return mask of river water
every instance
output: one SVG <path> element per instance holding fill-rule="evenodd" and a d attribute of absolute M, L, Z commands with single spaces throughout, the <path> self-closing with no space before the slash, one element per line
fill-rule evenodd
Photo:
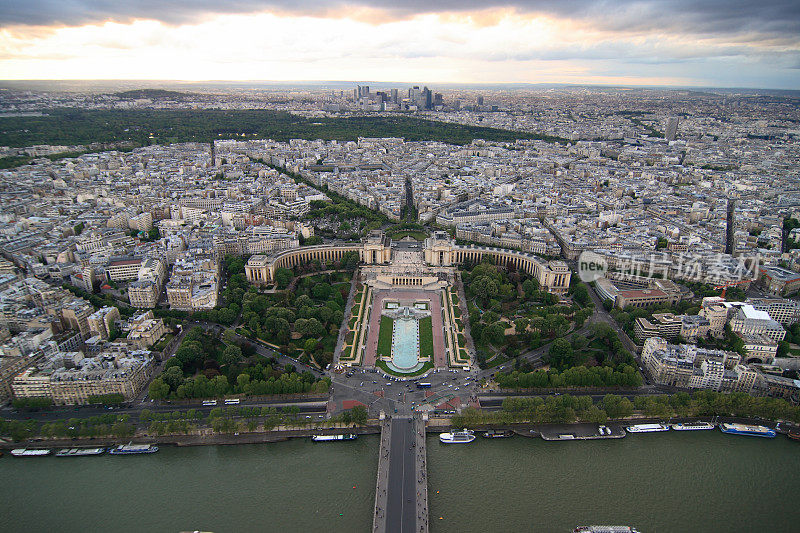
<path fill-rule="evenodd" d="M 434 434 L 428 438 L 428 455 L 431 532 L 543 531 L 567 532 L 577 525 L 604 523 L 635 525 L 641 532 L 800 531 L 800 506 L 795 504 L 800 488 L 800 444 L 780 435 L 775 440 L 724 435 L 717 431 L 628 435 L 622 440 L 553 442 L 518 437 L 488 441 L 480 438 L 470 445 L 441 445 Z M 68 458 L 14 458 L 6 454 L 0 461 L 2 513 L 0 531 L 117 532 L 174 532 L 198 529 L 217 533 L 259 531 L 337 532 L 370 531 L 378 447 L 378 436 L 363 436 L 354 442 L 312 443 L 304 439 L 272 444 L 183 448 L 163 447 L 154 455 Z"/>

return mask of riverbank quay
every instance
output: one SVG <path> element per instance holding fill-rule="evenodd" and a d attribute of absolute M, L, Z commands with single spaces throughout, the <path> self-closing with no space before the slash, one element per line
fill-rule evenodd
<path fill-rule="evenodd" d="M 526 422 L 506 424 L 468 424 L 467 427 L 477 432 L 483 432 L 488 430 L 511 431 L 516 435 L 529 438 L 542 438 L 546 440 L 589 440 L 609 438 L 616 439 L 626 437 L 625 427 L 637 424 L 660 423 L 671 424 L 695 422 L 732 423 L 767 426 L 774 430 L 779 424 L 782 429 L 778 431 L 786 433 L 795 426 L 781 421 L 770 421 L 758 418 L 727 417 L 717 416 L 702 416 L 700 417 L 678 417 L 668 418 L 646 417 L 631 417 L 620 419 L 609 420 L 603 423 L 581 422 L 554 424 L 539 424 Z M 461 425 L 454 425 L 447 419 L 431 419 L 425 430 L 429 433 L 439 433 L 462 429 Z M 601 435 L 599 431 L 599 426 L 604 426 L 611 430 L 611 434 Z M 574 438 L 560 438 L 560 435 L 572 434 Z"/>
<path fill-rule="evenodd" d="M 345 433 L 354 433 L 359 435 L 380 434 L 380 426 L 376 424 L 357 427 L 352 427 L 285 429 L 275 429 L 263 432 L 215 433 L 203 432 L 199 434 L 179 435 L 138 435 L 123 439 L 108 437 L 62 439 L 32 439 L 16 442 L 0 439 L 0 449 L 10 449 L 22 447 L 53 448 L 66 448 L 89 445 L 107 447 L 131 442 L 135 444 L 147 444 L 172 445 L 180 447 L 270 443 L 284 441 L 294 438 L 308 438 L 314 435 L 333 435 Z"/>

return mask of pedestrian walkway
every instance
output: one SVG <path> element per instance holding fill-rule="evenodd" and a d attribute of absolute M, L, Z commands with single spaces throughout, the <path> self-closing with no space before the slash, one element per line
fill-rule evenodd
<path fill-rule="evenodd" d="M 382 426 L 376 489 L 375 508 L 373 518 L 373 531 L 380 533 L 428 533 L 428 506 L 425 438 L 425 423 L 420 417 L 396 417 L 384 421 Z"/>

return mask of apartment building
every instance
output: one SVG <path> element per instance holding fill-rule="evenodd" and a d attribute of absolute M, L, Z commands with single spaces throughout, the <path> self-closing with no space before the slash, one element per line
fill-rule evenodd
<path fill-rule="evenodd" d="M 51 398 L 56 405 L 78 405 L 87 403 L 91 396 L 120 393 L 127 401 L 135 398 L 145 386 L 152 372 L 152 359 L 148 352 L 138 352 L 118 351 L 116 352 L 104 352 L 95 357 L 85 357 L 83 352 L 58 353 L 36 365 L 28 368 L 14 378 L 12 384 L 13 395 L 18 398 L 43 397 Z"/>
<path fill-rule="evenodd" d="M 785 296 L 797 293 L 800 288 L 800 273 L 776 266 L 765 266 L 760 269 L 760 276 L 758 282 L 768 293 L 775 295 L 781 295 Z"/>
<path fill-rule="evenodd" d="M 792 325 L 800 320 L 800 301 L 781 298 L 752 298 L 745 301 L 745 303 L 752 305 L 754 309 L 767 312 L 771 318 L 784 326 Z"/>

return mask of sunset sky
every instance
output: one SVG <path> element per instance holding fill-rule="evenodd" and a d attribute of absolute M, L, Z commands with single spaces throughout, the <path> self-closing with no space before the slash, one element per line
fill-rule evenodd
<path fill-rule="evenodd" d="M 114 0 L 0 0 L 0 79 L 318 80 L 353 80 L 481 83 L 498 82 L 707 86 L 800 89 L 800 1 L 643 0 L 639 1 L 547 0 L 496 1 L 454 0 L 255 1 L 165 0 L 124 1 Z"/>

